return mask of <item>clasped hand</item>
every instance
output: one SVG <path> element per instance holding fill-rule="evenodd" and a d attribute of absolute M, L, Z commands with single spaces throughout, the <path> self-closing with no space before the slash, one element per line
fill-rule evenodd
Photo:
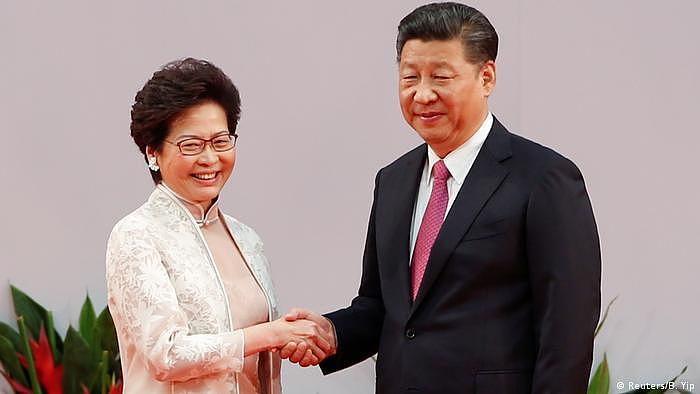
<path fill-rule="evenodd" d="M 317 365 L 327 357 L 335 354 L 336 344 L 334 329 L 331 322 L 324 317 L 313 312 L 303 309 L 293 309 L 282 318 L 275 321 L 278 326 L 279 340 L 275 341 L 280 345 L 271 351 L 279 351 L 280 357 L 304 367 Z"/>

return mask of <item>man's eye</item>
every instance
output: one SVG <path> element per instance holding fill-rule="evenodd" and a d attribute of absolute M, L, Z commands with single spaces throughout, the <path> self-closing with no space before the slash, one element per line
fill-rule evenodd
<path fill-rule="evenodd" d="M 403 76 L 402 79 L 407 81 L 411 81 L 417 79 L 417 77 L 413 75 L 406 75 L 408 76 Z"/>
<path fill-rule="evenodd" d="M 434 76 L 434 79 L 439 80 L 446 80 L 451 79 L 451 77 L 442 75 L 438 75 Z"/>

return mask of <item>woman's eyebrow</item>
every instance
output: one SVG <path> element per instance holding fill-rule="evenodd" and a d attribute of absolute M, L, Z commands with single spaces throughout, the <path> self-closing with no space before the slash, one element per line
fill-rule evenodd
<path fill-rule="evenodd" d="M 197 135 L 185 134 L 184 134 L 174 138 L 177 140 L 193 138 L 202 139 L 207 139 L 201 137 Z M 221 135 L 229 134 L 229 131 L 225 130 L 221 130 L 213 135 L 212 138 L 217 137 Z"/>

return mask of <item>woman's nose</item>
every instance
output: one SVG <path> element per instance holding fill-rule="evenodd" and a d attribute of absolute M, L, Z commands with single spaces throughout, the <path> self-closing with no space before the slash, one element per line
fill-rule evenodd
<path fill-rule="evenodd" d="M 212 163 L 217 161 L 218 159 L 218 153 L 215 151 L 211 145 L 211 142 L 206 142 L 202 152 L 200 153 L 197 160 L 203 163 Z"/>

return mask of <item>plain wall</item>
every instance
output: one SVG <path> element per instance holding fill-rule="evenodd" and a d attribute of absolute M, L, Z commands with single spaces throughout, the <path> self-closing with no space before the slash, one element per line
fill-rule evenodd
<path fill-rule="evenodd" d="M 323 312 L 347 305 L 356 291 L 375 171 L 422 141 L 402 119 L 398 104 L 395 40 L 397 22 L 421 2 L 414 1 L 182 2 L 42 2 L 17 0 L 0 2 L 0 169 L 2 176 L 0 246 L 0 321 L 13 321 L 8 283 L 18 286 L 55 313 L 61 331 L 75 323 L 86 291 L 99 309 L 105 306 L 104 259 L 105 243 L 113 223 L 143 202 L 153 188 L 144 163 L 129 135 L 129 110 L 136 92 L 157 68 L 172 59 L 190 56 L 209 59 L 223 69 L 241 89 L 243 105 L 236 169 L 222 196 L 222 209 L 255 228 L 263 236 L 283 310 L 300 305 Z M 616 382 L 659 383 L 689 365 L 683 379 L 700 385 L 700 351 L 698 301 L 700 190 L 696 152 L 700 142 L 695 121 L 700 104 L 698 1 L 643 2 L 635 1 L 517 1 L 472 3 L 489 17 L 502 38 L 497 65 L 498 84 L 490 109 L 510 130 L 552 147 L 577 162 L 586 179 L 600 231 L 603 256 L 603 301 L 620 295 L 596 344 L 596 364 L 607 351 L 613 388 Z M 318 369 L 285 365 L 283 380 L 286 393 L 373 393 L 374 372 L 371 360 L 324 378 Z"/>

